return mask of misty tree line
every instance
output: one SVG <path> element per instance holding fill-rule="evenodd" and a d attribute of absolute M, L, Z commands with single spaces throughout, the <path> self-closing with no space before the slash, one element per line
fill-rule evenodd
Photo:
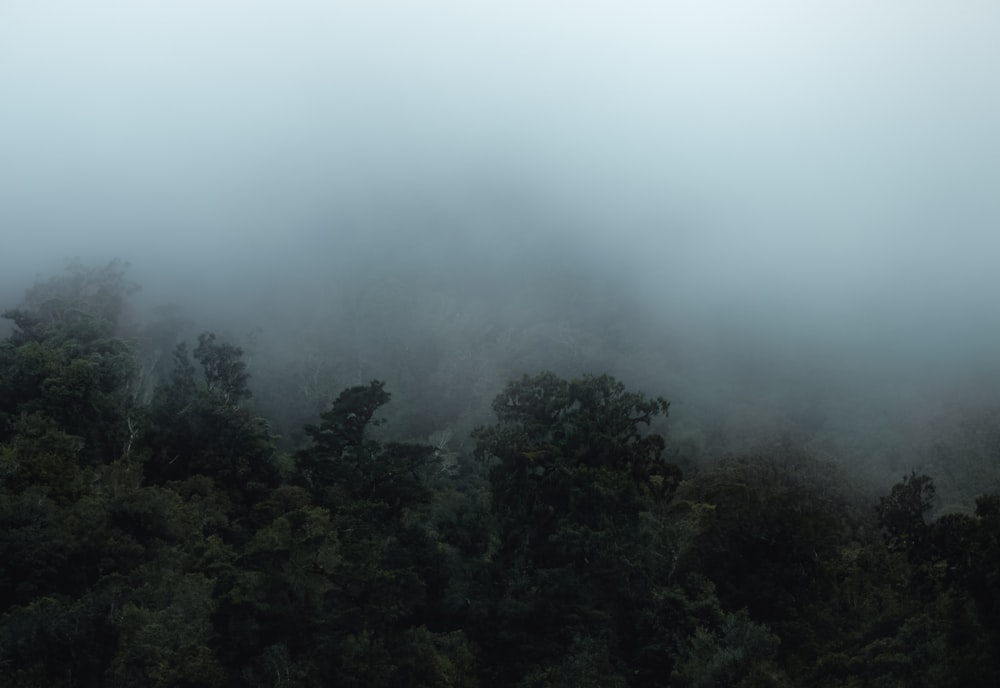
<path fill-rule="evenodd" d="M 21 305 L 5 314 L 16 327 L 0 345 L 0 686 L 32 686 L 996 686 L 1000 679 L 1000 496 L 981 495 L 973 512 L 932 516 L 936 486 L 930 476 L 910 472 L 881 497 L 792 440 L 698 462 L 658 432 L 670 408 L 667 400 L 633 391 L 610 375 L 574 377 L 545 371 L 495 380 L 499 366 L 479 349 L 457 362 L 484 371 L 478 383 L 494 397 L 489 416 L 466 434 L 446 416 L 461 414 L 469 396 L 437 402 L 469 377 L 448 378 L 445 356 L 435 383 L 404 368 L 385 377 L 410 383 L 400 402 L 387 382 L 359 378 L 337 390 L 328 389 L 332 354 L 297 362 L 262 385 L 274 398 L 253 397 L 246 351 L 211 331 L 187 337 L 180 311 L 165 309 L 143 328 L 128 314 L 132 286 L 123 263 L 77 267 L 30 287 Z M 348 326 L 345 338 L 370 353 L 363 376 L 379 377 L 379 345 L 405 359 L 406 336 L 370 347 Z M 296 420 L 302 398 L 324 403 L 295 433 L 273 434 Z M 501 329 L 483 340 L 503 348 L 512 340 Z M 354 317 L 372 317 L 361 302 Z"/>

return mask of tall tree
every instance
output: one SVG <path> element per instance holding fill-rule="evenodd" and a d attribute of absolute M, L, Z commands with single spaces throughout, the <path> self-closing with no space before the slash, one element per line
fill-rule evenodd
<path fill-rule="evenodd" d="M 186 345 L 180 343 L 174 353 L 174 367 L 166 383 L 156 389 L 149 408 L 149 420 L 142 439 L 149 457 L 145 467 L 148 478 L 155 483 L 183 480 L 195 475 L 203 475 L 212 479 L 241 512 L 248 512 L 254 504 L 266 498 L 272 489 L 280 483 L 280 475 L 276 464 L 274 442 L 266 423 L 240 404 L 250 393 L 245 363 L 241 360 L 242 352 L 238 347 L 217 341 L 213 333 L 204 333 L 200 336 L 193 356 L 201 368 L 200 375 Z"/>
<path fill-rule="evenodd" d="M 384 422 L 375 414 L 391 397 L 380 380 L 343 390 L 317 425 L 306 427 L 312 443 L 296 455 L 296 481 L 308 490 L 315 504 L 330 515 L 328 534 L 336 543 L 334 555 L 317 562 L 330 588 L 324 598 L 324 615 L 315 621 L 318 636 L 325 638 L 327 658 L 322 675 L 336 685 L 380 686 L 425 685 L 468 685 L 472 655 L 461 631 L 435 632 L 423 627 L 420 612 L 426 603 L 429 571 L 436 556 L 436 545 L 425 527 L 432 497 L 426 475 L 434 460 L 434 449 L 426 445 L 378 441 L 370 431 Z"/>
<path fill-rule="evenodd" d="M 117 460 L 130 451 L 135 431 L 134 387 L 135 379 L 135 353 L 133 344 L 121 336 L 126 298 L 136 287 L 125 278 L 125 263 L 113 261 L 101 268 L 88 268 L 73 263 L 64 274 L 35 284 L 26 294 L 22 305 L 3 314 L 15 324 L 14 332 L 0 346 L 0 441 L 10 438 L 23 423 L 17 419 L 24 416 L 45 417 L 58 425 L 60 431 L 78 438 L 80 443 L 76 456 L 82 465 L 96 465 Z"/>
<path fill-rule="evenodd" d="M 609 647 L 618 671 L 638 657 L 648 640 L 639 629 L 639 615 L 655 605 L 656 582 L 644 564 L 649 543 L 641 515 L 669 498 L 680 478 L 680 470 L 664 460 L 665 439 L 646 430 L 656 417 L 667 413 L 668 401 L 627 391 L 623 384 L 608 376 L 563 380 L 550 372 L 511 381 L 492 404 L 498 423 L 475 430 L 477 456 L 492 463 L 490 474 L 492 506 L 498 529 L 498 545 L 494 561 L 498 597 L 495 610 L 496 634 L 481 641 L 492 650 L 518 657 L 495 681 L 508 682 L 534 665 L 555 666 L 571 659 L 564 656 L 564 647 Z M 633 664 L 632 676 L 641 671 Z"/>

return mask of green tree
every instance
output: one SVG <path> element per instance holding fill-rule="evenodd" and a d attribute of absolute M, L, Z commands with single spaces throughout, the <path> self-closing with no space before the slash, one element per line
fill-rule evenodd
<path fill-rule="evenodd" d="M 637 519 L 643 497 L 669 498 L 680 477 L 679 469 L 663 460 L 665 443 L 661 435 L 642 432 L 658 414 L 666 415 L 669 404 L 662 398 L 646 399 L 643 395 L 626 391 L 624 385 L 605 375 L 566 381 L 549 372 L 509 383 L 492 404 L 498 423 L 475 430 L 476 456 L 494 462 L 490 475 L 493 505 L 500 523 L 501 552 L 528 554 L 532 548 L 542 548 L 531 556 L 540 562 L 552 554 L 547 541 L 560 525 L 576 522 L 594 529 L 603 518 Z"/>
<path fill-rule="evenodd" d="M 914 472 L 909 476 L 904 476 L 901 482 L 893 486 L 889 495 L 880 498 L 877 512 L 889 549 L 893 551 L 905 551 L 916 557 L 922 557 L 929 553 L 923 551 L 930 534 L 930 528 L 925 516 L 932 510 L 935 488 L 932 479 L 926 475 L 918 475 Z"/>
<path fill-rule="evenodd" d="M 202 365 L 205 391 L 216 396 L 226 404 L 237 404 L 242 399 L 249 398 L 252 394 L 248 386 L 249 376 L 246 364 L 242 359 L 243 350 L 231 344 L 217 342 L 215 333 L 202 333 L 198 338 L 198 345 L 193 352 L 194 358 Z"/>
<path fill-rule="evenodd" d="M 817 612 L 840 594 L 845 581 L 837 563 L 861 546 L 873 544 L 854 542 L 854 534 L 874 530 L 874 515 L 852 490 L 852 486 L 834 465 L 818 460 L 791 444 L 777 443 L 749 455 L 728 458 L 686 483 L 677 495 L 678 503 L 700 505 L 695 531 L 678 555 L 677 573 L 696 572 L 707 576 L 714 584 L 723 609 L 728 613 L 746 609 L 754 623 L 766 623 L 780 639 L 783 657 L 815 651 L 815 644 L 832 633 L 842 633 L 842 627 L 825 625 L 823 615 L 808 616 L 803 609 Z"/>
<path fill-rule="evenodd" d="M 376 411 L 391 399 L 382 381 L 373 381 L 367 385 L 354 386 L 343 391 L 333 403 L 331 409 L 323 414 L 319 426 L 306 426 L 312 445 L 296 454 L 299 481 L 310 489 L 318 503 L 335 507 L 364 503 L 388 523 L 397 523 L 405 510 L 428 503 L 430 495 L 422 475 L 433 459 L 433 448 L 426 445 L 393 442 L 383 443 L 370 437 L 370 429 L 379 426 L 383 421 L 374 417 Z"/>
<path fill-rule="evenodd" d="M 427 602 L 427 579 L 435 569 L 436 545 L 426 527 L 432 496 L 426 476 L 435 456 L 432 446 L 378 441 L 370 432 L 383 422 L 374 415 L 391 398 L 380 381 L 343 390 L 317 425 L 306 427 L 312 443 L 297 453 L 294 481 L 311 502 L 277 517 L 254 541 L 256 566 L 273 567 L 260 553 L 280 542 L 295 566 L 282 563 L 269 596 L 293 601 L 284 607 L 301 610 L 281 622 L 288 626 L 308 629 L 308 639 L 286 645 L 293 663 L 305 659 L 296 650 L 309 646 L 311 666 L 324 683 L 363 686 L 437 685 L 448 680 L 453 685 L 470 685 L 472 653 L 460 630 L 438 631 L 424 628 L 420 618 Z"/>
<path fill-rule="evenodd" d="M 476 455 L 490 463 L 491 500 L 499 538 L 494 558 L 495 596 L 492 627 L 480 640 L 501 672 L 491 680 L 503 684 L 524 676 L 538 676 L 537 667 L 555 667 L 566 662 L 597 660 L 565 657 L 565 647 L 594 647 L 602 643 L 612 646 L 610 677 L 627 664 L 631 678 L 669 670 L 667 666 L 639 665 L 657 653 L 644 653 L 651 638 L 642 632 L 639 618 L 657 606 L 659 583 L 646 565 L 650 534 L 642 516 L 668 500 L 680 479 L 680 470 L 663 459 L 665 443 L 661 436 L 645 430 L 657 416 L 667 412 L 668 402 L 629 392 L 609 375 L 565 381 L 550 372 L 510 382 L 492 404 L 498 423 L 475 430 Z"/>
<path fill-rule="evenodd" d="M 935 567 L 940 573 L 943 568 L 944 584 L 968 594 L 974 602 L 985 625 L 995 634 L 1000 634 L 1000 494 L 981 495 L 976 502 L 976 512 L 972 515 L 955 513 L 943 515 L 930 525 L 928 536 L 933 553 L 933 564 L 944 565 Z"/>
<path fill-rule="evenodd" d="M 201 369 L 200 374 L 186 346 L 180 343 L 174 353 L 174 367 L 167 381 L 155 390 L 148 412 L 148 419 L 142 439 L 148 458 L 145 467 L 147 477 L 155 484 L 184 480 L 195 475 L 203 475 L 212 479 L 234 505 L 238 517 L 248 515 L 255 504 L 266 499 L 272 489 L 281 482 L 276 462 L 274 442 L 266 423 L 239 403 L 250 396 L 246 367 L 240 358 L 243 352 L 236 346 L 218 343 L 213 333 L 202 334 L 193 355 Z"/>
<path fill-rule="evenodd" d="M 36 283 L 26 294 L 21 306 L 3 314 L 15 324 L 14 332 L 0 346 L 0 442 L 11 439 L 24 424 L 18 418 L 27 415 L 49 418 L 63 433 L 79 438 L 80 445 L 75 458 L 83 465 L 95 465 L 111 462 L 130 452 L 135 434 L 135 347 L 121 336 L 126 298 L 135 288 L 125 277 L 125 264 L 114 260 L 102 268 L 89 269 L 77 264 L 71 265 L 66 274 Z"/>

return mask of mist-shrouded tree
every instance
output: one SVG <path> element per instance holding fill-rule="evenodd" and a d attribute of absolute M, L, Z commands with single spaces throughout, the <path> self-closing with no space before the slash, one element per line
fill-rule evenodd
<path fill-rule="evenodd" d="M 904 476 L 901 482 L 893 486 L 889 495 L 881 498 L 877 509 L 878 517 L 890 549 L 905 551 L 916 557 L 925 556 L 921 549 L 928 540 L 930 533 L 930 526 L 925 519 L 927 514 L 932 510 L 935 488 L 932 479 L 926 475 L 918 475 L 914 472 L 909 476 Z"/>
<path fill-rule="evenodd" d="M 88 266 L 78 261 L 74 261 L 68 264 L 63 274 L 36 283 L 26 291 L 22 305 L 13 312 L 15 320 L 22 329 L 42 328 L 67 324 L 85 316 L 100 324 L 106 334 L 120 333 L 126 325 L 125 316 L 128 297 L 138 290 L 139 286 L 127 277 L 130 264 L 119 259 L 114 259 L 101 266 Z"/>
<path fill-rule="evenodd" d="M 149 422 L 142 438 L 149 456 L 145 467 L 147 477 L 153 482 L 181 481 L 195 475 L 206 475 L 241 508 L 249 508 L 279 483 L 280 477 L 275 461 L 274 443 L 265 421 L 255 416 L 239 403 L 250 396 L 246 366 L 241 359 L 242 351 L 233 345 L 217 342 L 214 334 L 206 333 L 201 335 L 192 356 L 185 344 L 179 344 L 174 353 L 174 367 L 166 381 L 155 390 L 149 409 Z"/>
<path fill-rule="evenodd" d="M 143 484 L 139 435 L 146 426 L 146 411 L 137 400 L 136 349 L 126 317 L 128 296 L 134 288 L 125 276 L 125 263 L 114 261 L 97 269 L 74 264 L 65 273 L 32 286 L 20 307 L 5 314 L 16 323 L 12 334 L 0 344 L 0 677 L 0 684 L 13 686 L 156 685 L 218 685 L 220 678 L 208 648 L 211 581 L 189 570 L 207 561 L 203 551 L 191 557 L 191 551 L 205 545 L 200 527 L 204 506 L 185 504 L 176 493 Z M 179 575 L 169 581 L 163 573 L 175 565 Z M 192 580 L 203 581 L 197 592 L 189 584 Z"/>
<path fill-rule="evenodd" d="M 320 676 L 338 685 L 467 685 L 472 678 L 472 652 L 459 629 L 438 630 L 425 628 L 430 582 L 436 575 L 436 544 L 427 527 L 433 495 L 427 475 L 435 460 L 433 446 L 379 441 L 371 432 L 383 422 L 375 413 L 391 399 L 381 380 L 342 391 L 317 425 L 306 426 L 312 443 L 296 454 L 295 481 L 311 495 L 314 506 L 329 515 L 328 533 L 334 543 L 331 555 L 317 561 L 318 571 L 330 588 L 323 599 L 323 614 L 313 619 L 325 640 L 326 657 L 320 664 Z"/>
<path fill-rule="evenodd" d="M 475 430 L 476 455 L 494 463 L 490 473 L 493 506 L 500 524 L 501 553 L 540 549 L 531 556 L 541 562 L 554 555 L 547 545 L 548 538 L 569 520 L 593 529 L 612 524 L 608 519 L 636 519 L 645 497 L 667 497 L 678 480 L 679 470 L 662 459 L 666 443 L 659 434 L 643 432 L 656 416 L 666 414 L 669 404 L 663 398 L 649 399 L 640 394 L 628 392 L 623 385 L 608 376 L 590 377 L 567 381 L 547 372 L 510 383 L 492 404 L 498 423 Z"/>
<path fill-rule="evenodd" d="M 311 446 L 297 453 L 297 463 L 300 479 L 313 493 L 320 503 L 336 506 L 361 501 L 377 504 L 390 517 L 397 518 L 404 509 L 427 501 L 430 497 L 421 474 L 433 459 L 434 451 L 431 446 L 397 442 L 382 443 L 370 437 L 370 429 L 383 423 L 374 413 L 391 399 L 382 382 L 374 381 L 366 385 L 360 385 L 344 390 L 333 403 L 331 409 L 322 415 L 319 426 L 307 426 L 306 430 L 311 439 Z"/>
<path fill-rule="evenodd" d="M 26 292 L 22 305 L 3 314 L 16 325 L 10 337 L 0 344 L 0 441 L 11 437 L 18 427 L 25 427 L 25 417 L 35 417 L 30 424 L 37 428 L 46 419 L 58 426 L 59 432 L 78 438 L 79 445 L 74 458 L 83 465 L 97 465 L 117 460 L 130 451 L 134 430 L 135 346 L 121 335 L 126 298 L 136 287 L 125 278 L 126 264 L 114 260 L 102 268 L 87 268 L 74 262 L 64 274 L 37 283 Z"/>
<path fill-rule="evenodd" d="M 1000 494 L 986 494 L 977 498 L 975 514 L 946 514 L 932 524 L 930 534 L 935 560 L 947 564 L 944 584 L 967 592 L 975 603 L 981 618 L 994 634 L 1000 634 Z"/>
<path fill-rule="evenodd" d="M 216 395 L 227 404 L 238 404 L 240 400 L 249 398 L 252 394 L 248 387 L 249 376 L 246 363 L 242 360 L 243 350 L 229 343 L 217 342 L 215 333 L 202 333 L 198 338 L 198 345 L 193 352 L 194 358 L 202 365 L 205 389 L 208 393 Z"/>
<path fill-rule="evenodd" d="M 134 288 L 125 277 L 125 264 L 114 260 L 102 268 L 88 268 L 75 263 L 63 274 L 38 282 L 28 290 L 20 307 L 3 314 L 16 324 L 12 333 L 0 343 L 0 562 L 0 611 L 48 593 L 77 595 L 98 577 L 91 564 L 97 559 L 107 514 L 95 493 L 103 487 L 102 479 L 131 465 L 132 444 L 140 413 L 132 396 L 133 346 L 118 334 L 126 299 Z M 126 567 L 127 554 L 113 561 Z"/>
<path fill-rule="evenodd" d="M 628 682 L 668 668 L 648 650 L 651 639 L 640 629 L 640 616 L 657 607 L 658 575 L 647 566 L 650 537 L 641 517 L 671 497 L 681 471 L 664 460 L 665 439 L 646 430 L 656 417 L 667 413 L 668 401 L 627 391 L 623 384 L 608 376 L 564 380 L 549 372 L 510 382 L 492 404 L 498 422 L 475 430 L 476 455 L 492 464 L 490 475 L 492 509 L 496 524 L 494 633 L 480 641 L 491 652 L 512 657 L 493 680 L 500 684 L 526 675 L 531 666 L 557 666 L 573 659 L 566 656 L 563 648 L 608 646 L 612 657 L 607 681 L 621 675 Z"/>
<path fill-rule="evenodd" d="M 754 622 L 767 624 L 781 640 L 781 651 L 788 653 L 810 647 L 814 634 L 828 634 L 832 629 L 802 622 L 803 608 L 824 606 L 837 597 L 849 574 L 839 566 L 852 553 L 878 540 L 854 540 L 875 529 L 875 520 L 868 504 L 862 501 L 845 475 L 836 467 L 789 443 L 766 444 L 750 455 L 726 457 L 687 482 L 678 491 L 674 509 L 679 517 L 683 511 L 692 528 L 676 554 L 677 576 L 698 572 L 711 580 L 725 611 L 747 610 Z M 852 572 L 851 585 L 867 582 L 862 573 Z"/>

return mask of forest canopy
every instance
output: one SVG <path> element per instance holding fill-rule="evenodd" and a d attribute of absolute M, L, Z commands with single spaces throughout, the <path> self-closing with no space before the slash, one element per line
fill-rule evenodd
<path fill-rule="evenodd" d="M 490 389 L 491 410 L 465 438 L 435 424 L 457 409 L 446 397 L 447 385 L 409 393 L 401 406 L 384 379 L 362 380 L 310 396 L 324 405 L 292 432 L 277 435 L 299 417 L 270 372 L 259 388 L 243 344 L 211 331 L 193 334 L 175 309 L 147 317 L 132 310 L 127 265 L 117 261 L 96 268 L 79 264 L 28 289 L 20 306 L 5 313 L 14 328 L 0 344 L 0 686 L 481 686 L 996 686 L 1000 671 L 1000 495 L 981 495 L 973 512 L 936 510 L 934 477 L 910 472 L 881 496 L 793 437 L 715 456 L 666 433 L 668 401 L 632 389 L 611 375 L 525 371 Z M 322 361 L 312 361 L 314 376 L 294 378 L 321 386 Z M 366 369 L 376 370 L 390 359 L 370 359 Z M 396 417 L 406 418 L 403 432 L 391 432 Z M 273 422 L 267 408 L 288 414 Z"/>

